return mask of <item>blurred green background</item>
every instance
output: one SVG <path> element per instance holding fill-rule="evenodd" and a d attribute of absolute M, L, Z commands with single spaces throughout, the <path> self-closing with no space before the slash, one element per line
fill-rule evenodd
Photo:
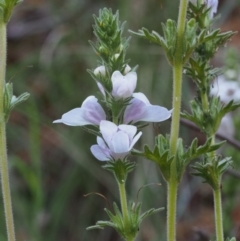
<path fill-rule="evenodd" d="M 28 91 L 31 95 L 30 99 L 13 111 L 7 127 L 9 162 L 15 223 L 18 241 L 83 241 L 87 240 L 110 241 L 121 240 L 113 229 L 86 231 L 87 227 L 93 225 L 99 220 L 109 219 L 103 209 L 108 205 L 101 197 L 94 195 L 83 197 L 84 194 L 95 192 L 105 195 L 109 202 L 118 201 L 118 190 L 112 175 L 101 168 L 101 163 L 95 159 L 90 152 L 90 146 L 96 143 L 95 137 L 85 132 L 79 127 L 71 127 L 59 124 L 52 124 L 53 120 L 60 118 L 62 114 L 73 108 L 78 107 L 87 96 L 97 94 L 97 86 L 86 70 L 97 68 L 97 57 L 89 45 L 88 40 L 96 41 L 92 32 L 93 14 L 97 15 L 100 8 L 107 7 L 120 12 L 120 21 L 127 21 L 124 36 L 129 37 L 128 29 L 137 30 L 143 27 L 161 32 L 161 23 L 170 18 L 177 19 L 178 1 L 156 0 L 131 0 L 127 1 L 113 0 L 71 0 L 67 1 L 26 0 L 17 7 L 8 26 L 8 58 L 7 81 L 13 82 L 15 95 Z M 209 240 L 214 234 L 212 190 L 205 184 L 201 184 L 201 179 L 185 174 L 179 191 L 178 232 L 178 240 Z M 153 104 L 159 104 L 171 109 L 172 75 L 171 70 L 160 48 L 132 35 L 127 57 L 131 59 L 130 66 L 139 65 L 137 90 L 145 93 Z M 166 198 L 166 186 L 155 164 L 145 160 L 131 158 L 138 163 L 137 170 L 130 174 L 127 184 L 128 198 L 135 201 L 139 189 L 144 185 L 150 183 L 162 183 L 162 186 L 153 185 L 143 188 L 138 197 L 143 203 L 142 210 L 165 206 Z M 226 173 L 223 183 L 223 198 L 225 233 L 230 236 L 239 235 L 240 215 L 240 178 Z M 147 241 L 165 240 L 165 211 L 150 217 L 142 223 L 137 240 Z M 237 30 L 240 26 L 240 1 L 220 1 L 219 11 L 222 15 L 215 24 L 225 29 Z M 156 125 L 150 125 L 144 129 L 144 135 L 137 147 L 142 149 L 144 142 L 153 145 L 155 135 L 169 132 L 170 121 Z M 188 102 L 194 95 L 194 87 L 190 80 L 184 80 L 183 108 L 188 109 Z M 203 142 L 203 135 L 186 127 L 182 127 L 181 132 L 187 146 L 196 135 Z M 3 207 L 2 201 L 0 207 L 0 241 L 6 241 Z M 239 169 L 239 151 L 226 144 L 225 151 L 235 157 L 234 169 Z M 218 54 L 212 65 L 223 66 L 226 48 Z M 239 33 L 230 44 L 238 51 L 240 46 Z M 240 119 L 235 118 L 236 125 L 240 128 Z M 235 138 L 240 138 L 240 133 L 236 133 Z"/>

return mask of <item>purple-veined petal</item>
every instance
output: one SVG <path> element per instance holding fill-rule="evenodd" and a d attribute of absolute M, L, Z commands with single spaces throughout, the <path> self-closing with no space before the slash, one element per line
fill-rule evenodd
<path fill-rule="evenodd" d="M 130 102 L 130 104 L 126 107 L 124 115 L 124 118 L 123 122 L 127 124 L 128 123 L 133 122 L 131 123 L 135 123 L 139 121 L 154 122 L 158 122 L 163 121 L 171 117 L 171 111 L 168 110 L 164 107 L 163 107 L 156 105 L 151 105 L 149 101 L 146 96 L 142 93 L 134 93 L 133 96 L 134 97 Z"/>
<path fill-rule="evenodd" d="M 146 104 L 140 100 L 136 98 L 133 98 L 130 102 L 130 103 L 126 108 L 124 113 L 124 117 L 123 121 L 126 125 L 127 124 L 131 122 L 134 123 L 140 121 L 142 117 L 143 117 L 146 110 Z"/>
<path fill-rule="evenodd" d="M 106 142 L 109 147 L 110 144 L 114 133 L 116 133 L 118 129 L 117 125 L 116 125 L 113 123 L 112 122 L 103 120 L 103 121 L 100 122 L 100 130 L 102 134 L 103 138 Z"/>
<path fill-rule="evenodd" d="M 84 109 L 84 115 L 85 119 L 92 123 L 93 124 L 99 125 L 101 120 L 106 120 L 106 115 L 102 107 L 98 102 L 97 98 L 93 96 L 90 96 L 83 102 L 82 107 L 83 111 Z"/>
<path fill-rule="evenodd" d="M 54 123 L 63 123 L 67 125 L 73 126 L 94 125 L 99 125 L 101 120 L 105 120 L 106 119 L 106 115 L 103 109 L 95 96 L 88 96 L 83 103 L 81 108 L 76 108 L 62 115 L 62 118 L 53 122 Z"/>
<path fill-rule="evenodd" d="M 107 148 L 103 148 L 98 145 L 92 145 L 90 149 L 92 153 L 95 157 L 97 159 L 100 161 L 109 161 L 111 159 L 110 150 Z"/>
<path fill-rule="evenodd" d="M 129 148 L 129 152 L 131 150 L 137 141 L 138 141 L 142 134 L 142 132 L 139 132 L 133 139 L 131 144 Z"/>

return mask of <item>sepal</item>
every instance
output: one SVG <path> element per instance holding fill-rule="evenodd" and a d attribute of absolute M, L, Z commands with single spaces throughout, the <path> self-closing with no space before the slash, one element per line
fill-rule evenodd
<path fill-rule="evenodd" d="M 139 230 L 139 227 L 142 221 L 147 217 L 160 211 L 164 210 L 164 208 L 160 208 L 156 209 L 153 208 L 149 210 L 142 214 L 140 214 L 141 208 L 141 203 L 134 204 L 136 203 L 131 202 L 128 208 L 128 212 L 129 216 L 128 218 L 128 222 L 124 222 L 124 220 L 121 212 L 116 203 L 113 203 L 113 205 L 114 213 L 107 209 L 104 209 L 108 215 L 110 219 L 110 221 L 99 221 L 93 226 L 87 228 L 87 230 L 98 229 L 102 229 L 107 226 L 114 228 L 124 240 L 133 240 L 136 236 Z"/>
<path fill-rule="evenodd" d="M 199 25 L 200 28 L 203 29 L 209 26 L 210 23 L 208 19 L 210 18 L 208 17 L 210 8 L 208 8 L 207 9 L 206 4 L 201 4 L 198 0 L 196 5 L 191 2 L 189 2 L 188 9 L 187 13 L 189 18 L 194 18 Z"/>
<path fill-rule="evenodd" d="M 11 83 L 7 83 L 5 84 L 4 95 L 4 107 L 5 121 L 7 122 L 9 118 L 10 113 L 15 106 L 25 101 L 29 98 L 30 94 L 26 92 L 21 94 L 21 95 L 17 97 L 14 95 L 13 94 L 13 84 Z"/>
<path fill-rule="evenodd" d="M 152 152 L 146 144 L 144 147 L 144 151 L 132 150 L 131 154 L 141 156 L 146 158 L 154 162 L 158 165 L 165 180 L 169 182 L 171 175 L 171 166 L 175 156 L 171 156 L 170 153 L 169 137 L 165 137 L 160 134 L 156 139 L 156 144 Z M 213 139 L 209 138 L 204 145 L 198 146 L 197 137 L 193 140 L 191 145 L 186 151 L 181 138 L 179 138 L 177 142 L 177 151 L 175 160 L 176 164 L 176 181 L 180 182 L 180 181 L 185 170 L 190 161 L 202 155 L 216 150 L 225 143 L 224 141 L 216 144 L 212 145 L 212 140 Z"/>
<path fill-rule="evenodd" d="M 0 7 L 0 11 L 1 13 L 1 10 L 3 15 L 0 17 L 4 18 L 2 20 L 6 23 L 8 22 L 10 18 L 14 7 L 23 1 L 24 0 L 3 0 L 2 2 L 1 0 Z"/>
<path fill-rule="evenodd" d="M 132 162 L 130 162 L 126 160 L 122 160 L 118 159 L 120 160 L 111 161 L 107 162 L 107 164 L 103 166 L 102 167 L 107 170 L 113 173 L 119 183 L 124 183 L 126 180 L 127 176 L 129 172 L 133 171 L 136 166 L 136 164 Z"/>
<path fill-rule="evenodd" d="M 220 188 L 220 179 L 222 175 L 232 163 L 232 159 L 231 157 L 227 157 L 221 160 L 221 158 L 219 157 L 210 157 L 206 155 L 201 163 L 197 163 L 193 166 L 191 167 L 196 171 L 192 173 L 193 175 L 202 177 L 204 179 L 203 183 L 207 183 L 215 190 L 219 188 Z"/>
<path fill-rule="evenodd" d="M 168 181 L 170 180 L 170 174 L 171 164 L 175 157 L 170 155 L 169 144 L 169 137 L 166 137 L 166 138 L 162 135 L 158 135 L 155 140 L 156 144 L 152 152 L 149 147 L 146 145 L 144 146 L 144 150 L 143 152 L 133 149 L 131 153 L 132 155 L 136 155 L 141 156 L 156 163 L 159 167 L 165 180 Z"/>
<path fill-rule="evenodd" d="M 188 162 L 206 153 L 210 152 L 215 151 L 221 147 L 226 141 L 223 141 L 212 145 L 212 138 L 207 139 L 207 140 L 204 145 L 198 146 L 198 140 L 196 137 L 192 142 L 188 149 L 186 151 L 182 156 L 188 160 Z"/>
<path fill-rule="evenodd" d="M 240 108 L 240 103 L 236 103 L 235 104 L 233 100 L 228 103 L 228 104 L 224 105 L 220 102 L 220 98 L 218 97 L 212 96 L 209 102 L 209 109 L 207 112 L 203 111 L 202 104 L 198 99 L 197 99 L 190 101 L 191 114 L 187 113 L 188 112 L 181 113 L 181 117 L 189 120 L 193 122 L 205 133 L 209 136 L 210 136 L 217 132 L 218 129 L 222 119 L 225 115 L 227 113 L 236 110 L 239 106 Z"/>
<path fill-rule="evenodd" d="M 230 237 L 226 238 L 226 241 L 236 241 L 236 238 L 235 237 L 229 238 Z"/>

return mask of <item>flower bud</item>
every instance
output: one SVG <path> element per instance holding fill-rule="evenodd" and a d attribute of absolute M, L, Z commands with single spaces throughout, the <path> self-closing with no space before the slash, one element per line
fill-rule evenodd
<path fill-rule="evenodd" d="M 126 65 L 124 71 L 124 75 L 125 75 L 131 71 L 131 67 L 128 65 Z"/>
<path fill-rule="evenodd" d="M 125 99 L 132 96 L 133 93 L 136 87 L 137 79 L 137 75 L 135 72 L 131 72 L 124 76 L 119 72 L 121 71 L 115 71 L 112 75 L 111 79 L 112 83 L 112 96 L 117 100 L 121 99 Z"/>
<path fill-rule="evenodd" d="M 94 73 L 96 76 L 100 75 L 104 77 L 106 76 L 106 70 L 105 66 L 101 66 L 97 67 L 94 71 Z"/>

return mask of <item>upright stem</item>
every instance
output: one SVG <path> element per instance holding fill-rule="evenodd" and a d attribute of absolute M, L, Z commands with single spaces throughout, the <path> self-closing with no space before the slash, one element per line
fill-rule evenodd
<path fill-rule="evenodd" d="M 177 193 L 178 183 L 175 181 L 170 181 L 169 183 L 168 181 L 168 185 L 167 202 L 168 206 L 167 213 L 167 235 L 168 241 L 173 241 L 175 240 L 176 232 L 176 226 L 175 228 L 176 222 L 176 215 L 177 197 Z"/>
<path fill-rule="evenodd" d="M 124 223 L 127 224 L 128 222 L 128 217 L 129 219 L 128 215 L 127 200 L 125 186 L 125 182 L 121 183 L 118 182 L 119 188 L 120 198 L 121 206 L 123 217 Z"/>
<path fill-rule="evenodd" d="M 172 103 L 173 107 L 172 120 L 171 128 L 170 143 L 170 148 L 171 154 L 175 154 L 176 152 L 177 146 L 177 142 L 179 131 L 180 116 L 181 106 L 182 81 L 183 62 L 182 57 L 183 59 L 183 46 L 185 27 L 186 16 L 187 10 L 188 0 L 180 0 L 180 4 L 178 20 L 177 33 L 177 38 L 175 55 L 175 59 L 173 69 L 173 99 Z"/>
<path fill-rule="evenodd" d="M 188 0 L 180 0 L 179 14 L 178 19 L 177 34 L 177 38 L 175 56 L 173 67 L 173 100 L 172 102 L 173 108 L 170 139 L 170 155 L 176 155 L 177 147 L 177 143 L 179 132 L 180 116 L 181 106 L 182 84 L 183 60 L 183 46 L 185 27 L 186 16 L 188 3 Z M 176 161 L 174 160 L 171 166 L 171 174 L 170 179 L 168 183 L 168 188 L 167 211 L 167 241 L 175 241 L 176 237 L 176 215 L 177 195 L 177 191 L 178 185 L 176 169 Z"/>
<path fill-rule="evenodd" d="M 213 189 L 214 201 L 215 222 L 215 225 L 217 241 L 223 241 L 224 239 L 223 228 L 222 211 L 221 192 L 221 176 L 219 176 L 218 179 L 218 185 L 217 189 Z M 206 93 L 203 93 L 201 97 L 202 101 L 202 105 L 204 112 L 209 111 L 209 105 L 208 98 Z M 210 158 L 211 161 L 215 156 L 215 151 L 213 151 L 208 154 L 208 155 Z M 207 136 L 212 138 L 211 144 L 214 145 L 215 143 L 215 134 Z"/>
<path fill-rule="evenodd" d="M 6 140 L 5 120 L 4 113 L 4 102 L 3 104 L 4 98 L 5 79 L 6 63 L 6 50 L 7 46 L 6 39 L 6 24 L 0 21 L 0 162 L 1 178 L 3 198 L 5 214 L 6 223 L 7 231 L 8 241 L 15 241 L 15 236 L 13 216 L 11 200 L 9 180 L 8 167 L 7 157 Z"/>
<path fill-rule="evenodd" d="M 224 241 L 223 227 L 222 210 L 221 191 L 221 174 L 218 178 L 218 182 L 217 189 L 213 189 L 214 200 L 214 204 L 215 222 L 215 229 L 217 241 Z M 214 150 L 213 152 L 209 153 L 209 157 L 214 158 L 216 154 Z M 215 135 L 212 135 L 212 145 L 216 144 L 215 143 Z"/>
<path fill-rule="evenodd" d="M 222 208 L 221 197 L 221 193 L 220 180 L 219 182 L 219 187 L 215 190 L 213 191 L 214 195 L 214 202 L 215 220 L 216 238 L 217 241 L 224 241 L 223 229 L 222 220 Z"/>

